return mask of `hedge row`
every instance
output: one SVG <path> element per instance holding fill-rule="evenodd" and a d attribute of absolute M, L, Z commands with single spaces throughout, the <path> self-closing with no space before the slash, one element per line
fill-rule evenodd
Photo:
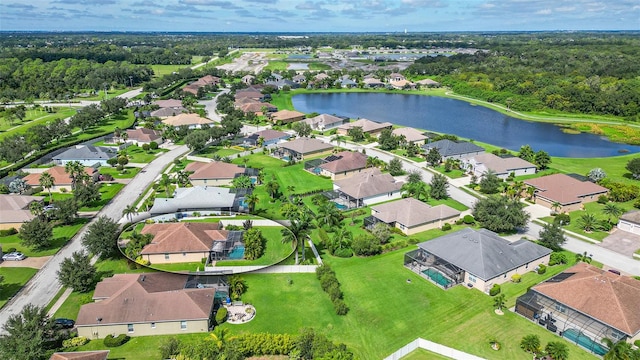
<path fill-rule="evenodd" d="M 254 334 L 248 333 L 237 337 L 238 349 L 243 355 L 247 357 L 263 355 L 287 355 L 295 348 L 295 338 L 288 334 L 281 334 L 259 333 Z"/>
<path fill-rule="evenodd" d="M 118 347 L 122 345 L 127 342 L 130 338 L 129 336 L 125 334 L 121 334 L 116 337 L 112 337 L 114 336 L 110 334 L 104 338 L 103 342 L 106 347 Z"/>
<path fill-rule="evenodd" d="M 337 315 L 345 315 L 348 313 L 349 309 L 343 301 L 343 293 L 340 288 L 340 284 L 333 270 L 326 263 L 316 268 L 316 275 L 320 282 L 323 290 L 328 293 L 333 304 Z"/>

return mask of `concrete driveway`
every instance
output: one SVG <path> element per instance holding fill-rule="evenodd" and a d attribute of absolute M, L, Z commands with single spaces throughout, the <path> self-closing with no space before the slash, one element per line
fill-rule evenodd
<path fill-rule="evenodd" d="M 45 256 L 41 257 L 28 257 L 21 261 L 3 261 L 0 263 L 0 267 L 26 267 L 38 269 L 41 269 L 52 256 Z"/>
<path fill-rule="evenodd" d="M 616 229 L 613 233 L 605 238 L 599 246 L 603 247 L 612 251 L 631 257 L 633 257 L 633 253 L 640 248 L 640 235 L 638 235 L 628 232 L 622 230 Z"/>

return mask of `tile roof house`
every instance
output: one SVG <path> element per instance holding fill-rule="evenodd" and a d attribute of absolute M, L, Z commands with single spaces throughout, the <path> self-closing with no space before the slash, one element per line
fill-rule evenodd
<path fill-rule="evenodd" d="M 396 73 L 391 73 L 386 77 L 387 82 L 396 82 L 406 80 L 406 79 L 402 74 Z"/>
<path fill-rule="evenodd" d="M 550 208 L 557 202 L 562 206 L 557 211 L 561 212 L 577 210 L 582 208 L 582 204 L 596 201 L 600 195 L 607 195 L 608 189 L 594 183 L 587 181 L 581 181 L 565 174 L 553 174 L 538 178 L 530 179 L 523 181 L 527 185 L 532 186 L 536 189 L 534 193 L 535 202 Z"/>
<path fill-rule="evenodd" d="M 141 234 L 150 234 L 154 236 L 151 242 L 145 246 L 140 253 L 143 259 L 148 261 L 152 264 L 182 263 L 189 262 L 200 262 L 204 257 L 209 261 L 225 259 L 235 246 L 242 246 L 242 231 L 233 231 L 221 230 L 220 223 L 200 223 L 183 221 L 178 223 L 162 223 L 148 224 L 141 230 Z"/>
<path fill-rule="evenodd" d="M 182 113 L 175 116 L 171 116 L 161 121 L 163 124 L 177 128 L 181 126 L 186 126 L 190 129 L 198 129 L 202 127 L 202 125 L 213 125 L 214 121 L 204 118 L 199 115 L 195 113 Z"/>
<path fill-rule="evenodd" d="M 127 141 L 136 145 L 147 144 L 154 142 L 158 144 L 162 144 L 163 140 L 160 132 L 152 129 L 142 128 L 138 128 L 134 129 L 130 129 L 126 130 L 127 136 Z"/>
<path fill-rule="evenodd" d="M 52 355 L 48 360 L 107 360 L 109 355 L 110 350 L 100 350 L 98 351 L 89 351 L 67 352 L 57 352 Z"/>
<path fill-rule="evenodd" d="M 257 102 L 252 102 L 243 104 L 238 107 L 242 112 L 246 114 L 250 112 L 255 114 L 259 116 L 266 115 L 278 111 L 276 106 L 266 102 Z"/>
<path fill-rule="evenodd" d="M 194 186 L 227 186 L 231 184 L 233 179 L 245 173 L 247 169 L 238 165 L 224 162 L 215 161 L 210 163 L 196 162 L 189 163 L 185 168 L 185 171 L 194 173 L 189 175 L 190 182 Z"/>
<path fill-rule="evenodd" d="M 422 147 L 427 154 L 431 148 L 436 148 L 444 161 L 450 158 L 457 159 L 461 159 L 472 156 L 479 155 L 485 152 L 485 149 L 473 143 L 464 141 L 455 141 L 444 139 L 422 145 Z"/>
<path fill-rule="evenodd" d="M 320 81 L 330 78 L 330 76 L 325 73 L 320 73 L 314 76 L 314 78 L 315 80 Z"/>
<path fill-rule="evenodd" d="M 164 335 L 185 333 L 208 332 L 214 326 L 213 313 L 215 295 L 218 289 L 210 287 L 202 288 L 185 288 L 187 281 L 186 276 L 161 272 L 138 274 L 117 274 L 98 283 L 93 296 L 94 302 L 82 305 L 78 314 L 76 324 L 78 335 L 93 339 L 101 339 L 110 334 L 126 334 L 130 336 Z"/>
<path fill-rule="evenodd" d="M 431 79 L 424 79 L 416 82 L 416 84 L 418 84 L 422 86 L 431 87 L 440 87 L 441 84 Z"/>
<path fill-rule="evenodd" d="M 634 210 L 636 211 L 631 211 L 624 214 L 620 216 L 619 221 L 617 225 L 618 229 L 621 230 L 640 235 L 640 210 Z"/>
<path fill-rule="evenodd" d="M 424 144 L 427 138 L 422 132 L 410 127 L 399 128 L 393 129 L 392 134 L 396 136 L 404 136 L 406 143 L 413 143 L 419 146 Z"/>
<path fill-rule="evenodd" d="M 326 114 L 321 114 L 311 118 L 307 118 L 302 121 L 310 125 L 313 130 L 317 130 L 322 131 L 334 128 L 349 122 L 349 118 L 343 118 L 332 115 Z"/>
<path fill-rule="evenodd" d="M 308 161 L 307 164 L 312 165 L 307 170 L 315 174 L 329 177 L 333 180 L 337 180 L 345 178 L 366 168 L 368 156 L 357 151 L 353 152 L 349 151 L 343 151 L 332 155 L 331 155 L 324 159 L 320 159 Z"/>
<path fill-rule="evenodd" d="M 405 89 L 415 89 L 415 84 L 407 80 L 401 80 L 399 81 L 393 81 L 389 83 L 394 89 L 402 90 Z"/>
<path fill-rule="evenodd" d="M 173 198 L 156 198 L 151 209 L 149 211 L 151 215 L 170 214 L 181 212 L 190 213 L 196 211 L 241 211 L 245 210 L 240 203 L 241 196 L 238 192 L 234 192 L 233 189 L 227 188 L 208 186 L 196 186 L 187 188 L 176 188 Z"/>
<path fill-rule="evenodd" d="M 418 249 L 405 254 L 405 266 L 429 280 L 444 288 L 463 283 L 487 293 L 494 284 L 500 284 L 510 281 L 514 274 L 520 275 L 533 270 L 539 265 L 548 263 L 550 256 L 551 250 L 524 239 L 511 242 L 486 229 L 480 229 L 464 228 L 464 229 L 418 244 Z"/>
<path fill-rule="evenodd" d="M 0 194 L 0 230 L 4 230 L 12 228 L 19 230 L 22 224 L 27 221 L 31 221 L 35 216 L 30 213 L 29 206 L 33 201 L 40 202 L 45 198 L 41 196 L 31 196 L 12 194 Z"/>
<path fill-rule="evenodd" d="M 506 179 L 512 172 L 515 176 L 528 175 L 536 174 L 536 165 L 518 157 L 501 157 L 488 152 L 465 159 L 464 163 L 466 168 L 474 173 L 479 177 L 491 170 L 501 179 Z"/>
<path fill-rule="evenodd" d="M 357 87 L 357 82 L 351 79 L 350 79 L 348 75 L 343 75 L 342 77 L 336 80 L 335 80 L 334 84 L 339 84 L 343 88 L 350 88 Z"/>
<path fill-rule="evenodd" d="M 367 88 L 382 88 L 386 86 L 382 81 L 376 78 L 370 77 L 369 78 L 365 78 L 363 79 L 364 87 Z"/>
<path fill-rule="evenodd" d="M 414 198 L 406 198 L 394 201 L 370 207 L 372 211 L 371 218 L 365 218 L 365 224 L 368 228 L 372 228 L 377 222 L 382 222 L 399 229 L 406 235 L 411 235 L 428 230 L 441 227 L 446 222 L 452 223 L 460 217 L 460 211 L 454 209 L 446 205 L 442 204 L 433 207 L 425 203 Z"/>
<path fill-rule="evenodd" d="M 167 99 L 165 100 L 155 100 L 153 103 L 157 105 L 161 108 L 173 108 L 182 107 L 182 101 L 178 99 Z"/>
<path fill-rule="evenodd" d="M 75 161 L 79 162 L 84 166 L 106 166 L 108 160 L 117 156 L 118 147 L 103 147 L 88 145 L 76 145 L 57 155 L 53 156 L 54 163 L 65 166 L 67 163 Z"/>
<path fill-rule="evenodd" d="M 383 129 L 392 129 L 393 124 L 387 122 L 381 123 L 362 118 L 364 119 L 361 119 L 338 126 L 337 134 L 346 135 L 348 134 L 348 130 L 354 127 L 361 127 L 363 132 L 363 133 L 372 135 L 377 137 Z"/>
<path fill-rule="evenodd" d="M 300 84 L 306 82 L 306 78 L 305 76 L 301 74 L 298 74 L 294 76 L 293 75 L 292 79 L 295 83 Z"/>
<path fill-rule="evenodd" d="M 324 142 L 314 138 L 298 138 L 294 140 L 281 143 L 278 144 L 278 150 L 273 154 L 288 161 L 287 157 L 290 159 L 302 160 L 306 156 L 324 153 L 331 151 L 333 149 L 333 145 Z"/>
<path fill-rule="evenodd" d="M 183 91 L 191 93 L 197 96 L 198 89 L 205 86 L 216 85 L 220 83 L 220 78 L 211 75 L 207 75 L 202 77 L 195 81 L 187 85 L 182 88 Z"/>
<path fill-rule="evenodd" d="M 401 190 L 403 183 L 394 179 L 390 174 L 386 173 L 382 174 L 378 168 L 369 168 L 342 179 L 334 181 L 333 186 L 338 195 L 338 201 L 348 208 L 356 208 L 376 204 L 382 202 L 400 198 L 401 196 Z"/>
<path fill-rule="evenodd" d="M 252 85 L 255 81 L 256 77 L 253 75 L 250 74 L 243 76 L 241 80 L 243 84 Z"/>
<path fill-rule="evenodd" d="M 254 133 L 242 139 L 243 143 L 248 145 L 257 146 L 260 141 L 262 141 L 262 146 L 266 146 L 278 143 L 287 140 L 292 136 L 290 134 L 280 131 L 270 129 L 266 129 Z"/>
<path fill-rule="evenodd" d="M 188 112 L 188 110 L 181 106 L 177 106 L 179 107 L 164 107 L 150 112 L 150 116 L 162 118 L 179 115 L 179 114 Z"/>
<path fill-rule="evenodd" d="M 72 188 L 72 181 L 68 173 L 65 172 L 65 166 L 55 166 L 45 170 L 44 172 L 49 173 L 52 177 L 54 181 L 54 186 L 50 190 L 53 192 L 71 192 Z M 40 186 L 40 178 L 42 173 L 31 173 L 23 178 L 27 184 L 33 187 Z M 98 171 L 92 167 L 85 167 L 84 169 L 86 174 L 96 180 L 99 175 Z"/>
<path fill-rule="evenodd" d="M 270 114 L 270 119 L 276 124 L 285 124 L 294 122 L 302 120 L 305 118 L 305 114 L 300 112 L 284 109 L 286 110 L 281 110 Z"/>
<path fill-rule="evenodd" d="M 520 314 L 547 327 L 551 331 L 559 331 L 559 334 L 599 355 L 603 355 L 609 350 L 601 344 L 601 338 L 608 338 L 614 342 L 625 340 L 632 343 L 640 337 L 640 281 L 627 276 L 618 275 L 585 263 L 581 262 L 540 284 L 534 286 L 524 295 L 517 299 L 515 311 Z M 576 341 L 578 336 L 586 337 L 580 341 Z"/>
<path fill-rule="evenodd" d="M 281 79 L 277 80 L 272 80 L 265 83 L 265 85 L 270 86 L 271 86 L 280 90 L 287 86 L 292 89 L 295 89 L 299 87 L 299 84 L 291 80 L 287 79 Z"/>

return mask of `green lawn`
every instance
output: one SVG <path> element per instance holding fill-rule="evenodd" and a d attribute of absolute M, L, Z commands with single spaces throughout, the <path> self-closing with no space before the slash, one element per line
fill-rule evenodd
<path fill-rule="evenodd" d="M 45 124 L 48 122 L 58 119 L 63 119 L 71 116 L 76 113 L 76 109 L 71 108 L 54 108 L 55 113 L 48 113 L 44 111 L 32 110 L 27 110 L 25 119 L 21 122 L 16 121 L 16 122 L 12 124 L 8 123 L 4 117 L 0 117 L 0 140 L 7 136 L 18 132 L 21 133 L 25 133 L 30 128 L 39 124 Z M 11 132 L 7 130 L 12 129 Z"/>
<path fill-rule="evenodd" d="M 392 150 L 391 153 L 400 156 L 404 158 L 409 159 L 415 162 L 424 162 L 425 160 L 425 158 L 424 157 L 416 156 L 411 157 L 407 156 L 407 154 L 406 150 L 402 149 L 395 149 L 397 150 Z"/>
<path fill-rule="evenodd" d="M 451 358 L 420 348 L 413 351 L 400 359 L 404 360 L 442 360 L 451 359 Z"/>
<path fill-rule="evenodd" d="M 118 347 L 106 348 L 103 343 L 103 340 L 95 340 L 76 349 L 77 351 L 110 350 L 109 359 L 128 360 L 156 360 L 161 358 L 159 348 L 167 338 L 175 337 L 185 343 L 194 343 L 200 339 L 206 338 L 209 335 L 201 333 L 195 333 L 193 334 L 161 335 L 153 336 L 148 336 L 132 337 L 128 342 L 123 345 Z"/>
<path fill-rule="evenodd" d="M 103 183 L 100 188 L 101 200 L 80 208 L 79 211 L 98 211 L 104 207 L 125 185 L 118 183 Z"/>
<path fill-rule="evenodd" d="M 138 146 L 134 145 L 126 148 L 126 152 L 129 158 L 129 162 L 134 163 L 148 163 L 154 160 L 158 155 L 163 153 L 169 151 L 165 149 L 159 149 L 146 151 Z"/>
<path fill-rule="evenodd" d="M 205 149 L 194 155 L 203 157 L 212 158 L 217 155 L 222 158 L 227 157 L 234 159 L 237 157 L 233 156 L 243 151 L 232 147 L 227 148 L 220 146 L 210 146 Z"/>
<path fill-rule="evenodd" d="M 0 276 L 3 276 L 2 286 L 0 286 L 0 308 L 16 294 L 28 281 L 31 278 L 37 273 L 37 269 L 25 267 L 0 267 Z"/>
<path fill-rule="evenodd" d="M 608 178 L 610 178 L 615 181 L 632 184 L 636 184 L 639 182 L 631 178 L 629 173 L 625 168 L 628 161 L 636 157 L 636 154 L 629 154 L 629 155 L 601 158 L 568 158 L 552 157 L 551 167 L 567 173 L 576 173 L 582 175 L 586 175 L 592 168 L 602 168 L 606 173 Z"/>
<path fill-rule="evenodd" d="M 460 178 L 466 176 L 466 175 L 463 170 L 457 169 L 453 169 L 448 172 L 445 171 L 445 169 L 444 165 L 443 165 L 435 167 L 431 167 L 431 168 L 440 173 L 452 179 Z"/>
<path fill-rule="evenodd" d="M 200 271 L 204 271 L 205 265 L 201 262 L 187 262 L 183 263 L 161 264 L 152 264 L 149 266 L 153 269 L 164 271 L 172 272 L 185 273 Z"/>
<path fill-rule="evenodd" d="M 56 318 L 66 318 L 76 320 L 80 307 L 84 304 L 92 302 L 93 291 L 86 293 L 81 293 L 73 291 L 58 310 L 55 313 L 53 317 Z"/>
<path fill-rule="evenodd" d="M 189 65 L 164 65 L 157 64 L 153 65 L 143 65 L 146 66 L 150 66 L 152 69 L 154 73 L 154 77 L 162 77 L 162 76 L 170 74 L 174 72 L 178 72 L 178 71 L 183 68 L 191 66 Z"/>
<path fill-rule="evenodd" d="M 217 261 L 215 266 L 247 266 L 268 265 L 277 263 L 287 258 L 292 252 L 292 244 L 283 244 L 281 240 L 282 238 L 281 231 L 284 227 L 276 226 L 254 226 L 254 228 L 260 229 L 267 242 L 263 256 L 255 260 L 231 260 Z"/>
<path fill-rule="evenodd" d="M 0 237 L 0 244 L 5 251 L 10 248 L 16 248 L 16 250 L 21 252 L 28 257 L 36 257 L 53 255 L 73 237 L 88 221 L 88 219 L 77 219 L 75 223 L 71 225 L 57 226 L 53 229 L 53 240 L 50 247 L 47 249 L 35 251 L 30 248 L 23 245 L 21 240 L 18 236 L 18 234 L 4 237 Z"/>
<path fill-rule="evenodd" d="M 136 167 L 127 167 L 121 172 L 116 169 L 117 168 L 111 167 L 106 167 L 102 166 L 104 167 L 100 167 L 99 172 L 102 174 L 107 174 L 111 175 L 115 179 L 129 179 L 135 177 L 139 173 L 141 169 Z"/>

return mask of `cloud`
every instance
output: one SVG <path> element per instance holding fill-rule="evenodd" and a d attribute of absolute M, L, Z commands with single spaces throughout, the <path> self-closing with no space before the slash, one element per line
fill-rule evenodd
<path fill-rule="evenodd" d="M 35 8 L 33 5 L 14 3 L 9 3 L 11 4 L 6 4 L 2 5 L 2 6 L 15 9 L 32 10 L 36 9 Z"/>
<path fill-rule="evenodd" d="M 95 6 L 104 5 L 109 5 L 116 4 L 117 0 L 55 0 L 51 2 L 63 5 L 81 5 L 90 6 L 97 5 Z"/>

